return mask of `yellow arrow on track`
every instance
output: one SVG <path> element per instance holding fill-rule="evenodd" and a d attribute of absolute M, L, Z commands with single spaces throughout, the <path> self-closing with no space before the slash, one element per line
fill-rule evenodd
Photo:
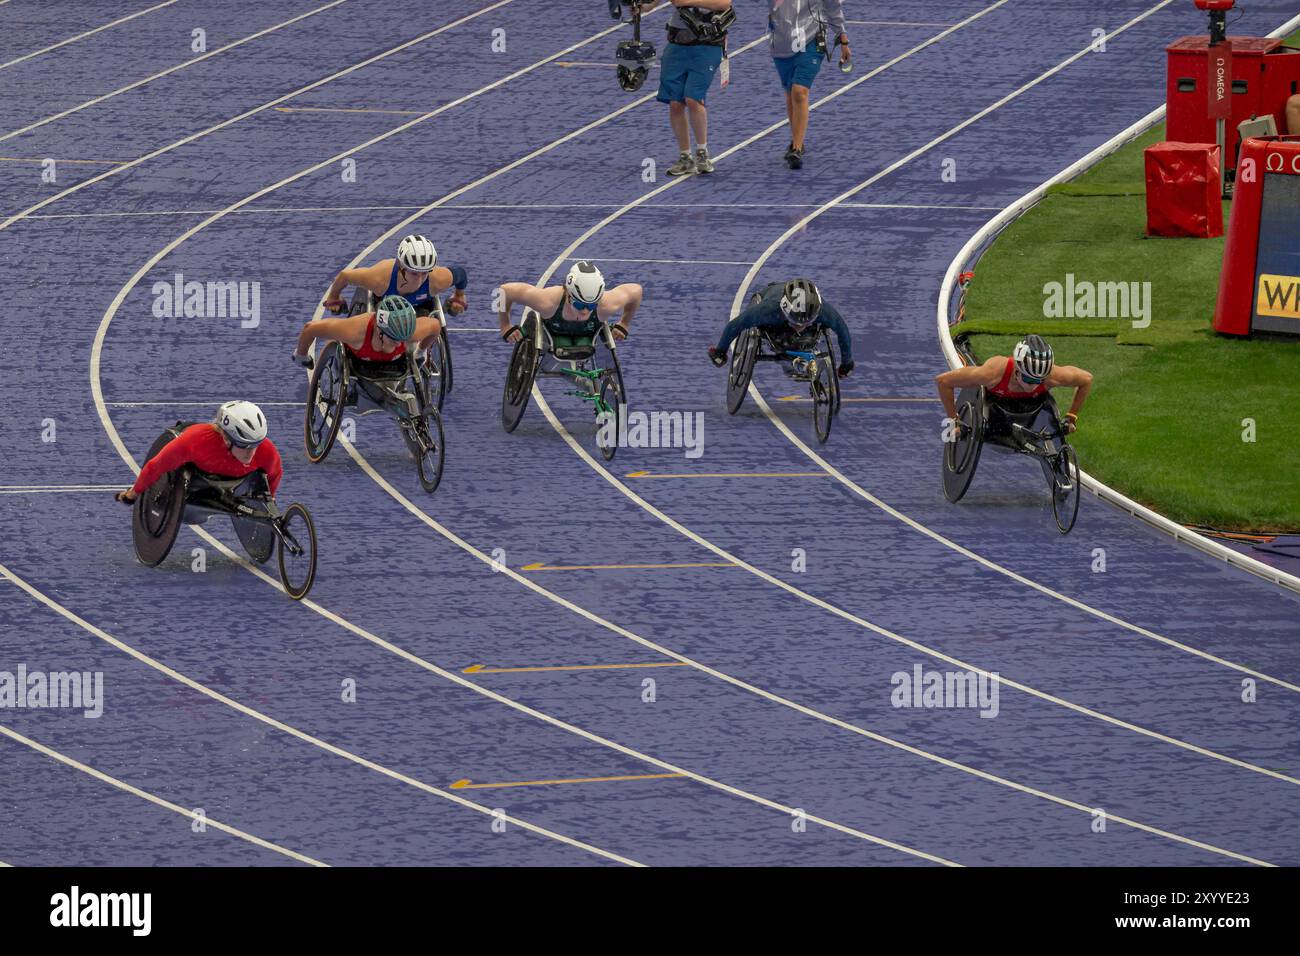
<path fill-rule="evenodd" d="M 655 662 L 648 663 L 545 666 L 489 668 L 484 665 L 478 664 L 464 669 L 462 673 L 471 674 L 506 673 L 591 670 L 602 669 L 630 669 L 689 666 L 682 662 Z"/>
<path fill-rule="evenodd" d="M 450 784 L 450 790 L 517 787 L 607 782 L 636 781 L 683 778 L 685 774 L 667 773 L 665 774 L 633 775 L 562 779 L 488 783 L 474 783 L 467 779 L 458 780 Z"/>

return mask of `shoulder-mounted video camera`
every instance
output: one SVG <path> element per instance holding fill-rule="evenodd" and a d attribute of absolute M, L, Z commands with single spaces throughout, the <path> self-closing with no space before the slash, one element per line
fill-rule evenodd
<path fill-rule="evenodd" d="M 632 0 L 629 4 L 631 13 L 630 21 L 633 27 L 633 39 L 619 43 L 615 55 L 619 83 L 622 89 L 629 92 L 635 92 L 641 88 L 656 57 L 654 45 L 641 39 L 640 29 L 641 23 L 641 3 L 636 0 Z M 614 19 L 622 20 L 622 0 L 608 0 L 610 14 Z"/>

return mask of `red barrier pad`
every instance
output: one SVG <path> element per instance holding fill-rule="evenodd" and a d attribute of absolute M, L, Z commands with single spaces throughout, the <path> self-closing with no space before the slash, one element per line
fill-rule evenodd
<path fill-rule="evenodd" d="M 1147 236 L 1208 238 L 1223 235 L 1223 217 L 1220 196 L 1220 159 L 1218 146 L 1198 143 L 1164 142 L 1145 149 L 1145 166 L 1147 213 Z"/>

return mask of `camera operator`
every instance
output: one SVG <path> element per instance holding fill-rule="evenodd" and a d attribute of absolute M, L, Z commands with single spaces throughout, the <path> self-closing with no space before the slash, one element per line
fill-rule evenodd
<path fill-rule="evenodd" d="M 667 25 L 668 42 L 660 62 L 660 83 L 656 99 L 669 105 L 670 123 L 679 148 L 679 159 L 665 171 L 671 176 L 711 173 L 715 170 L 708 151 L 706 95 L 725 55 L 726 30 L 735 17 L 731 0 L 669 0 L 674 8 Z M 641 3 L 642 12 L 657 4 Z M 695 139 L 694 156 L 691 151 L 691 132 Z"/>

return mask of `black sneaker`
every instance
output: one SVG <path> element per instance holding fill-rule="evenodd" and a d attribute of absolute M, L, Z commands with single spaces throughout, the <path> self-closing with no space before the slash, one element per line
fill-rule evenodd
<path fill-rule="evenodd" d="M 790 169 L 798 169 L 802 168 L 803 162 L 803 149 L 796 149 L 792 144 L 785 155 L 785 161 Z"/>

